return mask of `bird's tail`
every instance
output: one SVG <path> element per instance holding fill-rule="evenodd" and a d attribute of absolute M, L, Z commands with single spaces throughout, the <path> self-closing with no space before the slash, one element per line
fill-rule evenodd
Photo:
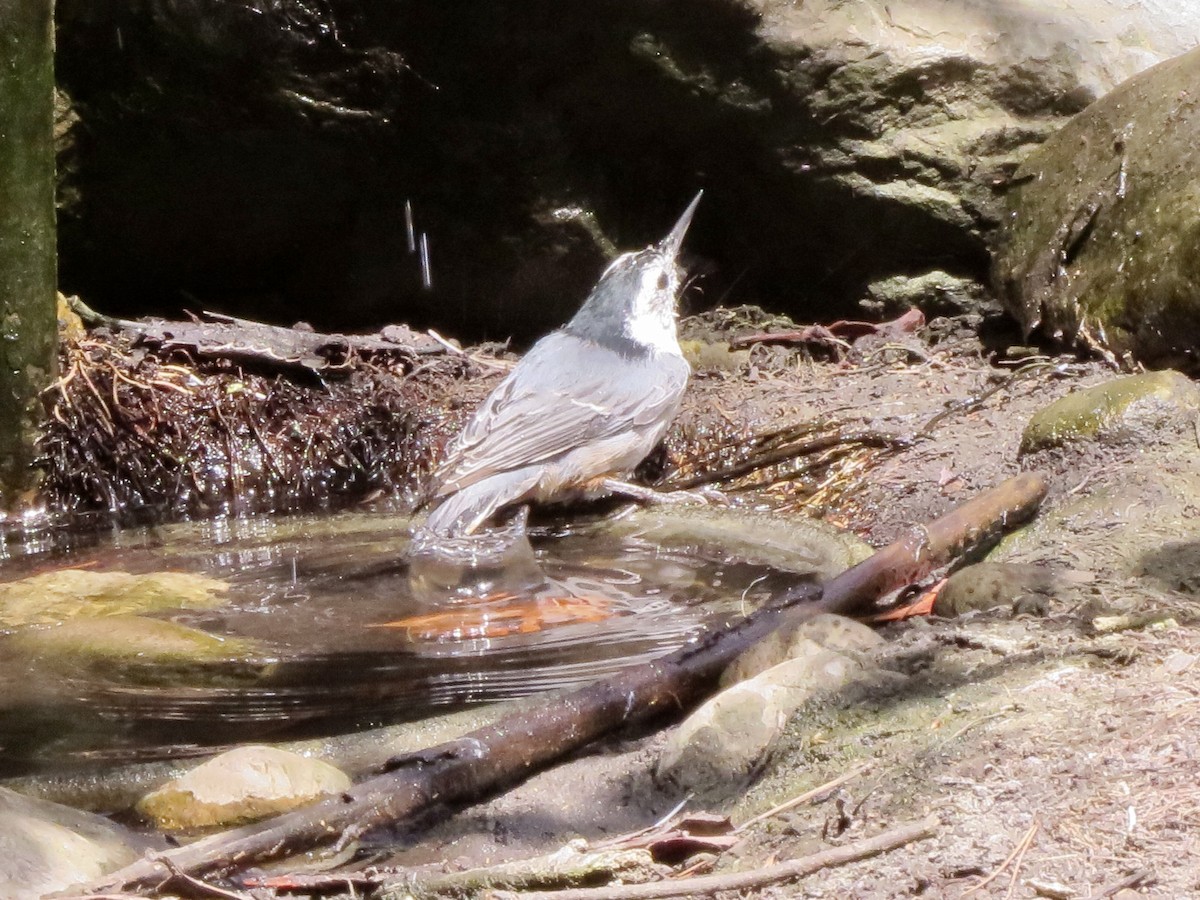
<path fill-rule="evenodd" d="M 472 534 L 477 528 L 505 506 L 527 497 L 537 483 L 538 474 L 536 469 L 527 469 L 492 476 L 449 495 L 434 506 L 422 526 L 425 530 L 444 537 L 455 537 Z"/>

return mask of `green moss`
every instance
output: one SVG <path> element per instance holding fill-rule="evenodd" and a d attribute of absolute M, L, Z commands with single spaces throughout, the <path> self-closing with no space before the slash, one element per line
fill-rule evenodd
<path fill-rule="evenodd" d="M 0 627 L 56 624 L 79 617 L 92 618 L 175 609 L 210 609 L 227 603 L 227 584 L 218 580 L 185 572 L 161 572 L 138 574 L 117 571 L 98 572 L 76 569 L 63 569 L 0 585 Z"/>
<path fill-rule="evenodd" d="M 1017 186 L 1008 196 L 1010 215 L 995 256 L 994 277 L 1006 304 L 1028 330 L 1036 327 L 1063 340 L 1103 346 L 1118 354 L 1130 352 L 1143 361 L 1170 365 L 1200 345 L 1200 95 L 1193 89 L 1200 75 L 1200 49 L 1161 64 L 1129 80 L 1081 113 L 1031 155 L 1018 173 Z"/>
<path fill-rule="evenodd" d="M 1128 423 L 1132 432 L 1136 428 L 1128 420 L 1135 405 L 1145 401 L 1160 402 L 1171 407 L 1192 410 L 1200 409 L 1200 388 L 1179 372 L 1162 371 L 1119 378 L 1068 394 L 1034 414 L 1023 433 L 1019 452 L 1025 453 L 1081 440 L 1093 439 L 1103 434 L 1113 432 Z"/>
<path fill-rule="evenodd" d="M 215 635 L 176 623 L 133 616 L 112 616 L 101 619 L 80 619 L 50 628 L 25 629 L 9 639 L 10 649 L 42 666 L 63 674 L 100 676 L 127 683 L 163 685 L 230 685 L 256 679 L 269 671 L 273 663 L 260 645 L 252 641 Z"/>
<path fill-rule="evenodd" d="M 47 0 L 21 0 L 5 4 L 0 13 L 0 506 L 12 508 L 32 485 L 35 430 L 41 411 L 38 395 L 53 377 L 55 366 L 56 320 L 56 262 L 52 3 Z"/>

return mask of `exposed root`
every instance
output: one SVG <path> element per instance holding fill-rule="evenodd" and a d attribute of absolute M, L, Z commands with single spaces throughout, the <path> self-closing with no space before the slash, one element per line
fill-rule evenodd
<path fill-rule="evenodd" d="M 411 500 L 459 416 L 448 410 L 448 387 L 465 373 L 471 363 L 455 356 L 423 361 L 421 378 L 409 378 L 411 362 L 380 365 L 360 361 L 345 379 L 329 383 L 255 371 L 225 360 L 180 365 L 178 353 L 151 351 L 120 335 L 104 339 L 90 337 L 64 345 L 60 379 L 43 395 L 49 417 L 40 444 L 44 502 L 67 515 L 93 514 L 125 524 L 227 513 L 242 514 L 340 508 L 383 494 Z"/>

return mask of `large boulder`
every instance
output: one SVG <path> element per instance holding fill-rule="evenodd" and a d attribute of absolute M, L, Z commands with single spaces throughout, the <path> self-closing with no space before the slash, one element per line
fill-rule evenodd
<path fill-rule="evenodd" d="M 1038 329 L 1054 338 L 1153 364 L 1170 365 L 1194 362 L 1200 339 L 1200 95 L 1200 48 L 1136 76 L 1085 110 L 1029 157 L 1018 173 L 1019 186 L 1010 194 L 1011 213 L 995 257 L 995 278 L 1005 304 L 1028 331 Z"/>
<path fill-rule="evenodd" d="M 707 260 L 704 302 L 755 302 L 811 317 L 850 312 L 871 286 L 896 275 L 983 279 L 987 268 L 986 238 L 999 216 L 994 186 L 1008 178 L 1024 154 L 1075 112 L 1136 71 L 1196 45 L 1200 7 L 1189 0 L 1159 0 L 1151 7 L 1115 0 L 889 2 L 885 0 L 705 0 L 479 3 L 465 7 L 352 0 L 215 3 L 209 0 L 59 2 L 59 74 L 79 113 L 65 191 L 74 201 L 61 217 L 63 287 L 108 310 L 210 306 L 339 327 L 404 319 L 473 336 L 534 335 L 566 319 L 615 247 L 630 248 L 658 238 L 699 186 L 708 191 L 687 245 Z M 406 233 L 405 199 L 410 199 L 416 236 L 428 235 L 433 285 L 426 287 Z"/>

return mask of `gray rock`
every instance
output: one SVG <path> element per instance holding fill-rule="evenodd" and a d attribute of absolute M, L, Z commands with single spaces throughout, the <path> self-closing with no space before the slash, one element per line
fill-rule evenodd
<path fill-rule="evenodd" d="M 952 274 L 966 276 L 1003 212 L 995 188 L 1009 179 L 1022 158 L 1070 116 L 1136 72 L 1195 46 L 1200 29 L 1200 8 L 1186 0 L 1158 5 L 1152 10 L 1110 0 L 1024 4 L 973 2 L 895 4 L 884 0 L 791 3 L 784 0 L 754 0 L 750 5 L 762 16 L 756 32 L 774 56 L 783 88 L 816 124 L 798 135 L 779 128 L 772 132 L 777 157 L 798 183 L 826 186 L 855 217 L 857 239 L 872 243 L 865 272 L 913 274 L 912 260 L 925 256 L 953 260 Z M 898 228 L 907 247 L 903 265 L 888 260 Z M 839 216 L 816 215 L 822 228 L 839 228 Z"/>
<path fill-rule="evenodd" d="M 1195 357 L 1200 335 L 1200 243 L 1200 101 L 1194 87 L 1200 80 L 1199 48 L 1164 63 L 1128 81 L 1080 114 L 1027 160 L 1018 173 L 1019 186 L 1008 196 L 1011 215 L 997 246 L 993 273 L 1005 304 L 1028 332 L 1036 329 L 1053 338 L 1158 365 L 1172 365 Z"/>
<path fill-rule="evenodd" d="M 100 816 L 28 797 L 0 787 L 0 883 L 4 900 L 33 900 L 97 878 L 134 861 L 153 845 L 150 841 Z"/>
<path fill-rule="evenodd" d="M 706 702 L 671 733 L 656 766 L 656 777 L 696 793 L 728 796 L 761 769 L 782 736 L 791 717 L 818 694 L 844 689 L 853 682 L 877 679 L 879 674 L 858 660 L 824 647 L 807 638 L 796 640 L 791 647 L 794 657 L 756 676 L 731 686 Z"/>
<path fill-rule="evenodd" d="M 833 614 L 822 614 L 790 628 L 781 628 L 757 643 L 726 670 L 721 679 L 722 686 L 728 686 L 755 677 L 784 662 L 811 654 L 813 645 L 861 660 L 869 658 L 870 653 L 884 643 L 883 638 L 867 625 L 846 617 Z"/>

